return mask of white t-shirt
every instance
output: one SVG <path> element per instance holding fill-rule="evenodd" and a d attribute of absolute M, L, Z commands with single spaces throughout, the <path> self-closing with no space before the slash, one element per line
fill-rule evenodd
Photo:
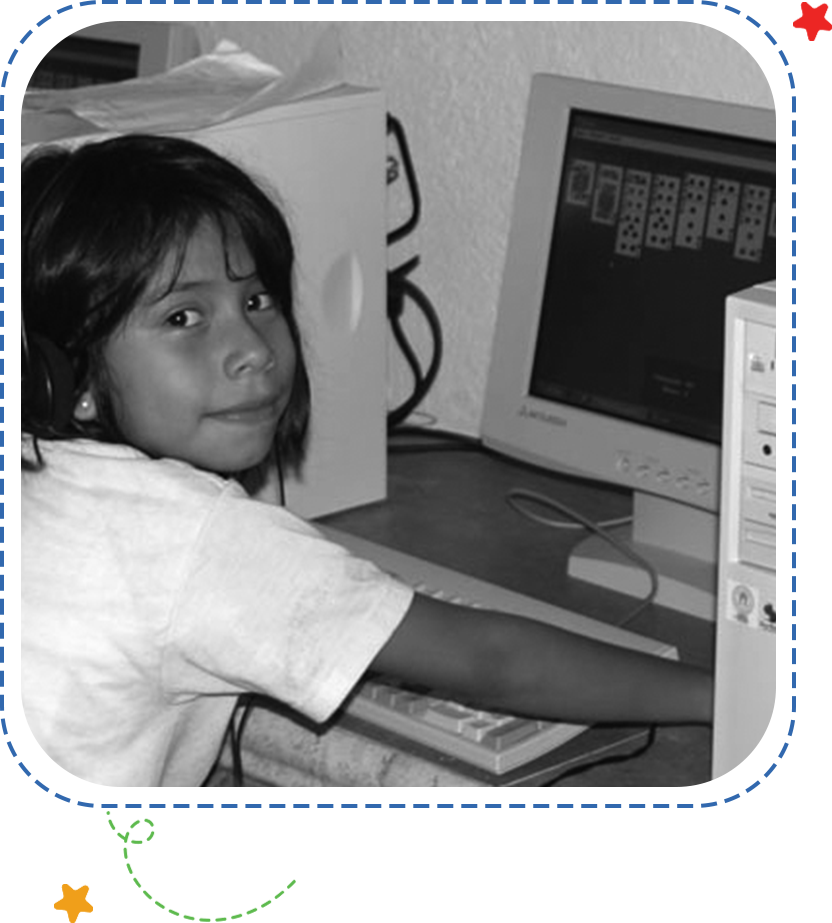
<path fill-rule="evenodd" d="M 404 616 L 413 591 L 321 537 L 313 527 L 284 510 L 250 499 L 238 485 L 174 460 L 152 460 L 132 448 L 79 440 L 40 443 L 45 468 L 23 475 L 22 612 L 22 694 L 27 719 L 42 748 L 58 764 L 86 781 L 117 785 L 199 785 L 211 767 L 236 698 L 241 691 L 257 691 L 277 698 L 318 722 L 334 712 Z"/>

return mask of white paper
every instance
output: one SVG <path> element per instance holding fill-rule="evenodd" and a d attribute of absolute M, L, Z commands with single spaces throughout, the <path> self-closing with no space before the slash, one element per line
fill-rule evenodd
<path fill-rule="evenodd" d="M 100 131 L 107 133 L 189 131 L 227 121 L 233 118 L 326 91 L 342 83 L 340 42 L 336 30 L 325 31 L 296 72 L 288 76 L 228 41 L 221 41 L 213 51 L 161 74 L 122 82 L 67 90 L 34 90 L 26 94 L 23 110 L 23 144 Z"/>

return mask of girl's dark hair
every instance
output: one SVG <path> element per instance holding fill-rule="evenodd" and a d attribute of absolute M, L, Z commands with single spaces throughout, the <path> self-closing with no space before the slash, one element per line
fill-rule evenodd
<path fill-rule="evenodd" d="M 52 147 L 40 149 L 27 157 L 22 167 L 22 309 L 26 335 L 48 339 L 68 357 L 74 376 L 76 397 L 89 387 L 95 388 L 100 419 L 91 425 L 72 420 L 53 438 L 88 437 L 111 442 L 122 442 L 109 393 L 102 348 L 137 303 L 166 258 L 174 252 L 177 273 L 193 233 L 206 219 L 216 225 L 225 241 L 238 232 L 253 259 L 260 281 L 283 308 L 298 356 L 291 398 L 277 429 L 274 449 L 283 468 L 296 468 L 302 460 L 308 427 L 310 391 L 294 309 L 292 280 L 294 255 L 290 231 L 280 210 L 246 173 L 224 158 L 191 141 L 161 136 L 128 135 L 68 150 Z M 24 409 L 23 431 L 36 432 Z"/>

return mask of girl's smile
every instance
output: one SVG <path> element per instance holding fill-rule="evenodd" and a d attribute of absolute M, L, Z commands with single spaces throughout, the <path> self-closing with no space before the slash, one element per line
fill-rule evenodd
<path fill-rule="evenodd" d="M 269 399 L 262 401 L 246 402 L 208 415 L 218 420 L 230 423 L 251 424 L 257 424 L 263 422 L 274 421 L 279 418 L 280 402 L 276 399 Z"/>
<path fill-rule="evenodd" d="M 138 305 L 105 345 L 103 354 L 116 420 L 126 441 L 153 456 L 178 458 L 210 471 L 230 473 L 257 466 L 269 454 L 279 421 L 289 401 L 296 362 L 295 347 L 282 308 L 257 278 L 255 264 L 238 234 L 222 235 L 216 225 L 206 222 L 199 226 L 188 244 L 180 270 L 171 284 L 176 269 L 173 253 L 160 268 Z M 87 410 L 75 409 L 77 418 L 94 419 L 96 394 L 87 393 Z"/>

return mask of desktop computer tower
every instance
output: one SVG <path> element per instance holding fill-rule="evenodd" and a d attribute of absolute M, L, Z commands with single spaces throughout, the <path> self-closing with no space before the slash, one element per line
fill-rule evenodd
<path fill-rule="evenodd" d="M 285 478 L 285 506 L 308 519 L 385 498 L 386 490 L 386 110 L 381 91 L 342 86 L 315 96 L 265 108 L 220 124 L 180 133 L 223 154 L 249 172 L 277 200 L 292 230 L 296 253 L 295 304 L 311 383 L 312 407 L 308 452 L 300 475 Z M 48 137 L 49 141 L 75 146 L 105 135 L 76 134 L 66 138 Z M 278 501 L 277 475 L 264 491 L 262 499 Z M 37 124 L 24 120 L 30 140 L 42 140 Z M 31 151 L 24 129 L 23 154 Z"/>
<path fill-rule="evenodd" d="M 285 478 L 285 506 L 304 517 L 314 517 L 383 499 L 386 494 L 386 111 L 381 91 L 342 87 L 328 93 L 262 111 L 194 133 L 192 137 L 238 163 L 274 192 L 292 230 L 296 251 L 295 295 L 297 312 L 312 389 L 312 406 L 308 454 L 299 475 Z"/>
<path fill-rule="evenodd" d="M 716 651 L 713 777 L 718 777 L 740 764 L 756 747 L 769 724 L 775 695 L 776 598 L 775 577 L 776 563 L 775 286 L 774 282 L 759 285 L 728 297 L 726 305 L 726 333 Z"/>

